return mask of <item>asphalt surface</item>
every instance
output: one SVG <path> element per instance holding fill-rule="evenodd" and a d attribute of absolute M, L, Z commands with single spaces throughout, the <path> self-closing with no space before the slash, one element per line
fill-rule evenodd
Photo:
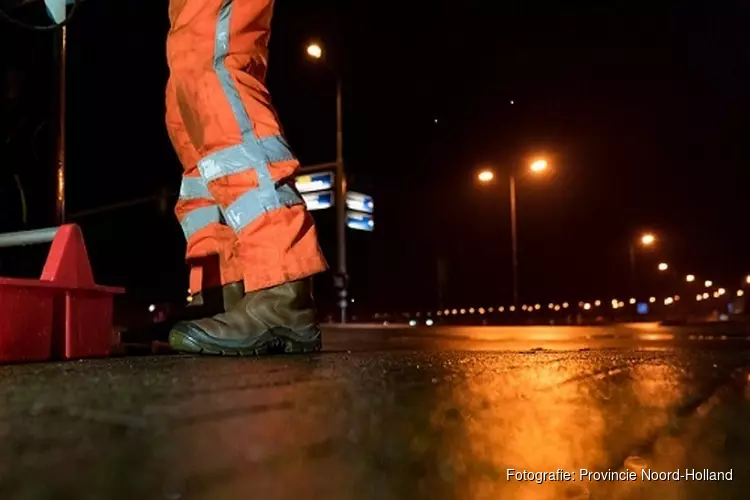
<path fill-rule="evenodd" d="M 742 333 L 639 326 L 576 328 L 327 328 L 325 352 L 310 356 L 245 359 L 166 355 L 0 367 L 0 499 L 399 499 L 426 498 L 438 500 L 584 498 L 621 499 L 745 499 L 750 488 L 750 340 Z M 731 481 L 641 480 L 642 471 L 731 471 Z M 573 481 L 508 481 L 508 469 L 536 472 L 571 472 Z M 580 471 L 634 471 L 638 480 L 603 481 L 580 480 Z"/>

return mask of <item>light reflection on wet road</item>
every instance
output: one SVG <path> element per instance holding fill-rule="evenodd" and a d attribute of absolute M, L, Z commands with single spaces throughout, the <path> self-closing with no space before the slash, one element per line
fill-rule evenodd
<path fill-rule="evenodd" d="M 0 367 L 0 498 L 143 499 L 155 498 L 206 499 L 401 499 L 422 498 L 453 500 L 578 498 L 639 499 L 745 498 L 750 488 L 750 378 L 750 342 L 743 335 L 722 337 L 721 331 L 695 332 L 642 326 L 622 328 L 551 328 L 329 329 L 326 352 L 315 356 L 254 359 L 230 359 L 169 356 Z M 643 465 L 662 472 L 687 469 L 733 470 L 732 482 L 520 482 L 507 480 L 507 469 L 535 471 L 624 470 L 627 463 L 633 471 Z"/>

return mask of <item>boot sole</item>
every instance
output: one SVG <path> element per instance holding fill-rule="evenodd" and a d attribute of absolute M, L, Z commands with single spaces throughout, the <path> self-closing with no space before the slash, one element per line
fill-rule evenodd
<path fill-rule="evenodd" d="M 258 356 L 272 354 L 298 354 L 319 352 L 322 348 L 322 341 L 320 329 L 297 332 L 284 327 L 276 327 L 266 332 L 249 343 L 245 345 L 238 343 L 234 345 L 222 345 L 203 333 L 195 330 L 187 332 L 175 327 L 169 334 L 169 344 L 175 350 L 185 353 L 224 356 Z"/>

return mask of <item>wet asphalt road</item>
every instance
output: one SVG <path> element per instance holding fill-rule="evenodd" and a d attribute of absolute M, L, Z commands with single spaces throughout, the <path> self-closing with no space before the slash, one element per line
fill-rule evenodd
<path fill-rule="evenodd" d="M 381 329 L 327 328 L 325 352 L 311 356 L 253 359 L 158 356 L 0 367 L 0 497 L 4 499 L 399 499 L 426 498 L 438 500 L 584 498 L 621 499 L 745 499 L 750 488 L 750 341 L 743 333 L 700 329 L 667 329 L 644 325 L 618 327 Z M 580 481 L 579 470 L 640 472 L 643 467 L 656 471 L 732 471 L 732 481 Z M 575 481 L 537 482 L 507 480 L 508 470 L 576 472 Z"/>

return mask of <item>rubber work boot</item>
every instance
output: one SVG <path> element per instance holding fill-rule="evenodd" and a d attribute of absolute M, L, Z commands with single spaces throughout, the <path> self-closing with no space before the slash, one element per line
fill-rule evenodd
<path fill-rule="evenodd" d="M 221 288 L 205 290 L 192 295 L 192 299 L 186 308 L 185 319 L 197 319 L 228 311 L 232 309 L 244 296 L 244 282 L 236 282 L 223 285 Z"/>
<path fill-rule="evenodd" d="M 172 348 L 182 352 L 221 355 L 246 356 L 276 353 L 298 353 L 319 351 L 322 346 L 321 333 L 316 323 L 314 305 L 310 289 L 310 279 L 290 282 L 274 287 L 247 293 L 230 311 L 208 318 L 177 323 L 170 332 L 169 341 Z"/>

